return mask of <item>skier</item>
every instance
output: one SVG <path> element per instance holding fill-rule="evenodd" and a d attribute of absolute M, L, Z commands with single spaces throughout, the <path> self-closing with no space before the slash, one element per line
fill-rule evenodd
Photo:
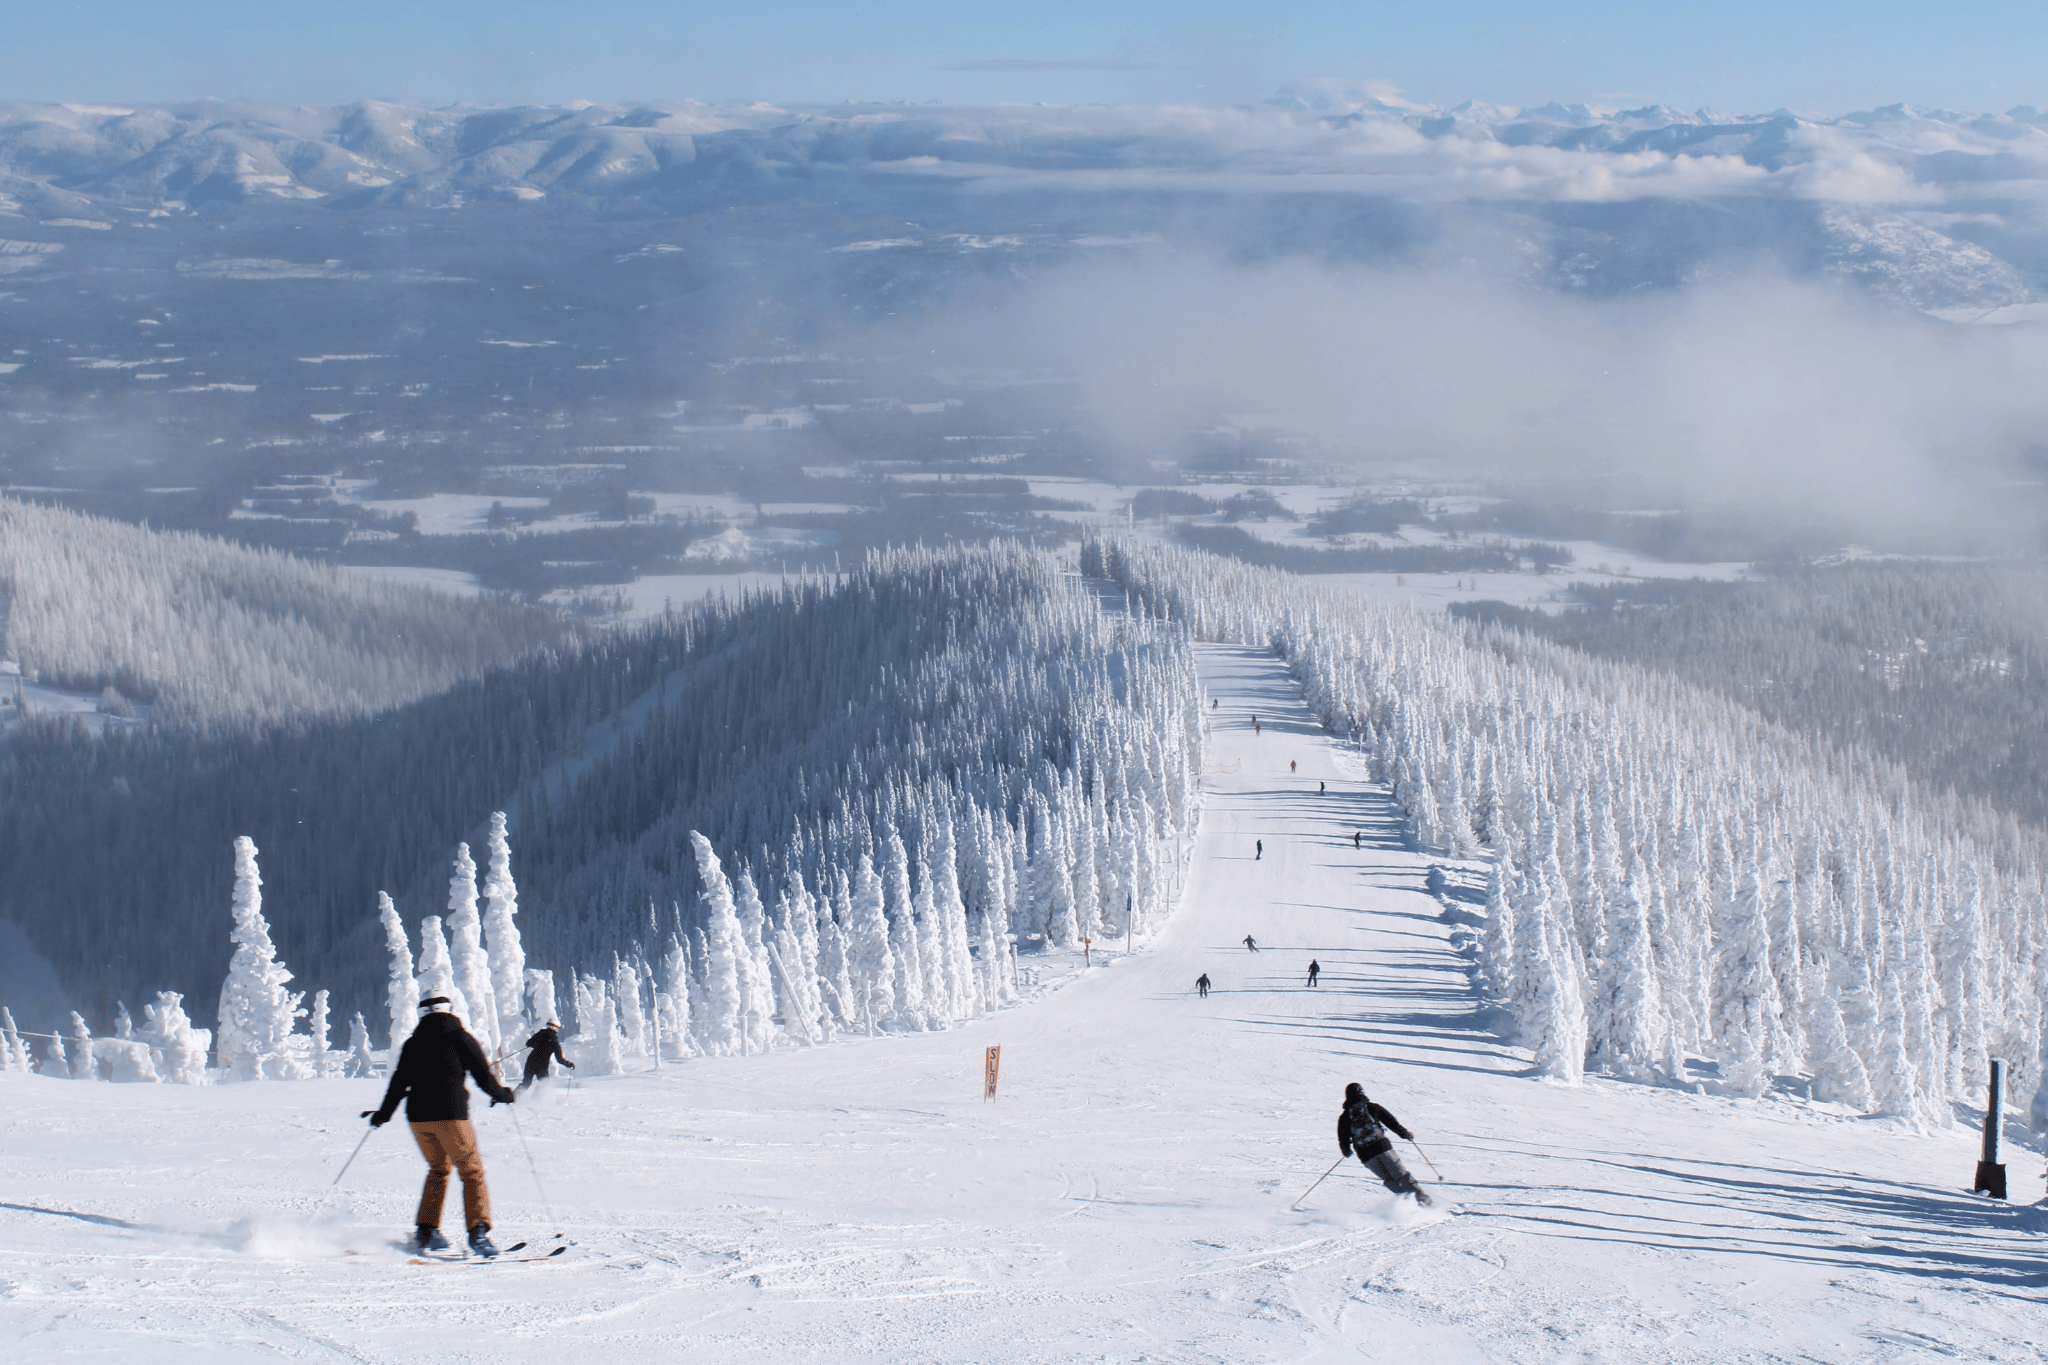
<path fill-rule="evenodd" d="M 468 1118 L 469 1094 L 464 1081 L 465 1071 L 496 1104 L 514 1102 L 517 1096 L 494 1076 L 480 1044 L 449 1009 L 449 997 L 433 996 L 420 1002 L 421 1020 L 402 1048 L 380 1108 L 366 1115 L 374 1128 L 390 1121 L 401 1098 L 406 1100 L 406 1117 L 428 1167 L 416 1218 L 416 1246 L 419 1251 L 444 1251 L 449 1245 L 438 1229 L 451 1165 L 460 1173 L 469 1246 L 473 1254 L 489 1257 L 499 1254 L 488 1236 L 491 1227 L 488 1189 L 475 1135 Z"/>
<path fill-rule="evenodd" d="M 1368 1100 L 1359 1082 L 1347 1084 L 1344 1104 L 1337 1122 L 1337 1135 L 1341 1154 L 1347 1158 L 1355 1151 L 1360 1161 L 1381 1179 L 1386 1188 L 1398 1194 L 1413 1194 L 1420 1206 L 1429 1206 L 1433 1202 L 1403 1165 L 1394 1151 L 1385 1130 L 1390 1129 L 1404 1139 L 1412 1141 L 1414 1136 L 1387 1109 Z"/>
<path fill-rule="evenodd" d="M 1243 941 L 1247 947 L 1249 951 L 1255 952 L 1259 951 L 1254 938 L 1249 933 Z"/>
<path fill-rule="evenodd" d="M 1355 850 L 1362 847 L 1362 831 L 1354 831 L 1354 846 Z"/>
<path fill-rule="evenodd" d="M 1326 794 L 1326 782 L 1319 780 L 1319 794 Z"/>
<path fill-rule="evenodd" d="M 1319 963 L 1313 957 L 1307 969 L 1307 985 L 1312 988 L 1317 986 L 1320 969 Z"/>
<path fill-rule="evenodd" d="M 1297 760 L 1290 760 L 1290 773 L 1292 774 L 1297 771 Z"/>
<path fill-rule="evenodd" d="M 1211 981 L 1204 972 L 1197 979 L 1195 983 L 1200 997 L 1205 999 L 1211 988 Z"/>
<path fill-rule="evenodd" d="M 523 1079 L 519 1088 L 524 1089 L 538 1079 L 548 1078 L 551 1074 L 551 1061 L 558 1060 L 568 1069 L 575 1070 L 575 1064 L 562 1052 L 558 1032 L 560 1025 L 550 1018 L 545 1026 L 530 1037 L 525 1045 L 530 1051 L 525 1065 Z"/>
<path fill-rule="evenodd" d="M 1262 840 L 1255 840 L 1255 860 L 1262 860 L 1263 845 Z"/>

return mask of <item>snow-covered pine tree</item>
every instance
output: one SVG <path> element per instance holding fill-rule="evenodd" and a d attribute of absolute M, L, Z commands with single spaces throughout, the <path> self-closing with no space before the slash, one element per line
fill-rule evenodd
<path fill-rule="evenodd" d="M 744 942 L 729 881 L 709 840 L 692 830 L 691 839 L 699 871 L 706 952 L 704 978 L 705 1012 L 694 1020 L 697 1045 L 710 1056 L 740 1055 L 756 1049 L 743 1031 L 747 1024 L 740 975 Z"/>
<path fill-rule="evenodd" d="M 930 1027 L 925 996 L 925 977 L 918 936 L 906 849 L 899 834 L 892 826 L 880 844 L 883 857 L 881 872 L 884 912 L 888 928 L 888 943 L 894 972 L 892 986 L 894 1010 L 880 1021 L 887 1027 L 916 1030 Z"/>
<path fill-rule="evenodd" d="M 450 1002 L 450 1011 L 467 1023 L 472 1012 L 455 979 L 448 946 L 444 937 L 442 919 L 436 915 L 422 918 L 420 929 L 421 950 L 418 963 L 418 985 L 421 1000 L 445 996 Z"/>
<path fill-rule="evenodd" d="M 449 886 L 448 911 L 445 921 L 453 981 L 465 1006 L 457 1011 L 466 1026 L 482 1045 L 487 1056 L 497 1055 L 500 1045 L 492 969 L 482 944 L 482 925 L 477 910 L 476 868 L 466 843 L 458 844 Z"/>
<path fill-rule="evenodd" d="M 98 1068 L 93 1046 L 94 1039 L 82 1015 L 76 1011 L 72 1011 L 69 1044 L 70 1075 L 73 1080 L 99 1080 Z"/>
<path fill-rule="evenodd" d="M 1669 1022 L 1663 1010 L 1660 984 L 1645 904 L 1646 877 L 1639 858 L 1633 859 L 1620 890 L 1610 906 L 1607 962 L 1610 985 L 1606 988 L 1598 1030 L 1601 1063 L 1619 1072 L 1645 1075 L 1668 1054 Z"/>
<path fill-rule="evenodd" d="M 651 1031 L 641 997 L 642 984 L 636 964 L 622 957 L 615 957 L 611 986 L 618 1027 L 622 1040 L 622 1054 L 628 1058 L 649 1058 L 652 1052 Z"/>
<path fill-rule="evenodd" d="M 854 998 L 846 1002 L 859 1012 L 851 1022 L 871 1033 L 896 1015 L 895 981 L 898 974 L 885 907 L 885 890 L 869 856 L 863 852 L 848 889 L 848 921 L 843 927 L 846 976 Z"/>
<path fill-rule="evenodd" d="M 936 844 L 933 867 L 926 875 L 931 885 L 934 908 L 941 931 L 940 958 L 950 1002 L 950 1016 L 955 1019 L 971 1018 L 984 1012 L 986 1007 L 974 967 L 968 935 L 967 917 L 959 881 L 956 836 L 951 816 L 941 813 L 935 816 Z"/>
<path fill-rule="evenodd" d="M 348 1053 L 342 1067 L 342 1076 L 351 1079 L 368 1079 L 376 1076 L 376 1062 L 372 1051 L 368 1029 L 360 1010 L 351 1017 Z"/>
<path fill-rule="evenodd" d="M 484 923 L 492 977 L 493 992 L 498 1014 L 496 1030 L 504 1042 L 524 1041 L 529 1023 L 537 1028 L 546 1018 L 530 1019 L 522 1010 L 525 957 L 521 934 L 517 926 L 517 890 L 511 869 L 509 842 L 504 811 L 493 812 L 489 828 L 488 868 L 483 887 L 485 906 Z"/>
<path fill-rule="evenodd" d="M 1817 963 L 1811 970 L 1814 979 L 1807 992 L 1809 1048 L 1814 1071 L 1814 1096 L 1820 1100 L 1844 1104 L 1859 1111 L 1867 1111 L 1874 1101 L 1870 1079 L 1863 1062 L 1851 1044 L 1840 1003 L 1825 966 Z"/>
<path fill-rule="evenodd" d="M 257 849 L 250 839 L 243 835 L 235 840 L 235 879 L 232 940 L 236 946 L 221 993 L 216 1034 L 217 1054 L 236 1080 L 254 1080 L 288 1073 L 286 1056 L 296 1014 L 298 997 L 285 990 L 293 975 L 278 961 L 262 911 Z"/>
<path fill-rule="evenodd" d="M 208 1075 L 206 1058 L 212 1042 L 211 1031 L 194 1029 L 182 1005 L 182 996 L 175 992 L 159 992 L 155 1004 L 145 1005 L 145 1021 L 137 1036 L 154 1050 L 157 1070 L 164 1079 L 176 1084 L 199 1085 L 207 1083 Z"/>
<path fill-rule="evenodd" d="M 310 1045 L 309 1060 L 312 1073 L 315 1078 L 324 1078 L 332 1074 L 335 1069 L 329 1038 L 329 992 L 323 988 L 314 993 L 309 1020 Z"/>
<path fill-rule="evenodd" d="M 1585 1065 L 1587 1027 L 1582 984 L 1575 958 L 1576 947 L 1566 926 L 1554 915 L 1552 898 L 1540 882 L 1535 899 L 1519 918 L 1528 947 L 1521 973 L 1530 993 L 1524 1017 L 1523 1040 L 1533 1050 L 1536 1073 L 1570 1085 L 1581 1084 Z"/>
<path fill-rule="evenodd" d="M 559 1024 L 559 1016 L 553 970 L 527 968 L 524 973 L 523 993 L 525 1017 L 538 1028 L 552 1021 Z"/>
<path fill-rule="evenodd" d="M 750 868 L 742 861 L 734 882 L 734 902 L 741 932 L 741 948 L 737 964 L 741 968 L 740 981 L 746 1036 L 754 1041 L 756 1050 L 766 1050 L 774 1036 L 777 1005 L 767 945 L 767 914 Z"/>
<path fill-rule="evenodd" d="M 379 890 L 378 901 L 379 921 L 384 931 L 389 960 L 389 971 L 386 995 L 389 1025 L 388 1046 L 392 1064 L 396 1062 L 398 1052 L 416 1024 L 418 1002 L 421 998 L 412 955 L 403 924 L 389 895 Z"/>
<path fill-rule="evenodd" d="M 28 1072 L 29 1068 L 26 1050 L 12 1015 L 6 1007 L 0 1005 L 0 1070 Z"/>
<path fill-rule="evenodd" d="M 624 1069 L 624 1042 L 617 1024 L 616 1011 L 606 983 L 601 978 L 578 974 L 573 981 L 577 1031 L 573 1041 L 574 1060 L 579 1074 L 588 1077 L 620 1074 Z"/>
<path fill-rule="evenodd" d="M 657 992 L 656 1007 L 660 1017 L 664 1059 L 682 1060 L 695 1055 L 691 1009 L 692 985 L 688 958 L 678 937 L 671 932 L 661 962 L 661 989 Z"/>

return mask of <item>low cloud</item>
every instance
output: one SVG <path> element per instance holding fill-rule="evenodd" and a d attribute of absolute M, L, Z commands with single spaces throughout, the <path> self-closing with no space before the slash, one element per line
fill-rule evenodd
<path fill-rule="evenodd" d="M 2048 417 L 2048 329 L 1962 327 L 1872 306 L 1829 286 L 1754 275 L 1653 295 L 1592 300 L 1516 288 L 1481 270 L 1404 274 L 1291 263 L 1254 268 L 1179 261 L 1072 271 L 1041 282 L 994 318 L 937 330 L 924 344 L 995 365 L 1058 367 L 1075 376 L 1099 430 L 1133 458 L 1169 452 L 1194 432 L 1221 427 L 1265 429 L 1297 439 L 1322 458 L 1457 473 L 1555 478 L 1621 474 L 1690 504 L 1737 504 L 1848 523 L 1871 537 L 2005 548 L 2022 543 L 2035 529 L 2001 485 L 2028 472 Z"/>

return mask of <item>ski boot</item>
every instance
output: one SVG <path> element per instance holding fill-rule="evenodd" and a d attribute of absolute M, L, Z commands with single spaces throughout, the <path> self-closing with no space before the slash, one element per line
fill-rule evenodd
<path fill-rule="evenodd" d="M 498 1256 L 499 1250 L 489 1239 L 490 1226 L 486 1223 L 480 1223 L 469 1230 L 469 1247 L 471 1254 L 487 1258 Z"/>
<path fill-rule="evenodd" d="M 416 1229 L 415 1249 L 421 1252 L 444 1252 L 450 1249 L 449 1243 L 438 1228 L 420 1224 Z"/>

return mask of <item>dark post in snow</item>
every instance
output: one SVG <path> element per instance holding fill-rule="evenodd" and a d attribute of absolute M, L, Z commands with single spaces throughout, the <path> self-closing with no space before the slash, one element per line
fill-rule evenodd
<path fill-rule="evenodd" d="M 2003 1086 L 2005 1062 L 1993 1059 L 1989 1064 L 1990 1070 L 1989 1089 L 1981 1158 L 1977 1166 L 1973 1192 L 1983 1192 L 1996 1199 L 2006 1199 L 2006 1168 L 2000 1161 L 2000 1143 L 2002 1123 Z"/>

